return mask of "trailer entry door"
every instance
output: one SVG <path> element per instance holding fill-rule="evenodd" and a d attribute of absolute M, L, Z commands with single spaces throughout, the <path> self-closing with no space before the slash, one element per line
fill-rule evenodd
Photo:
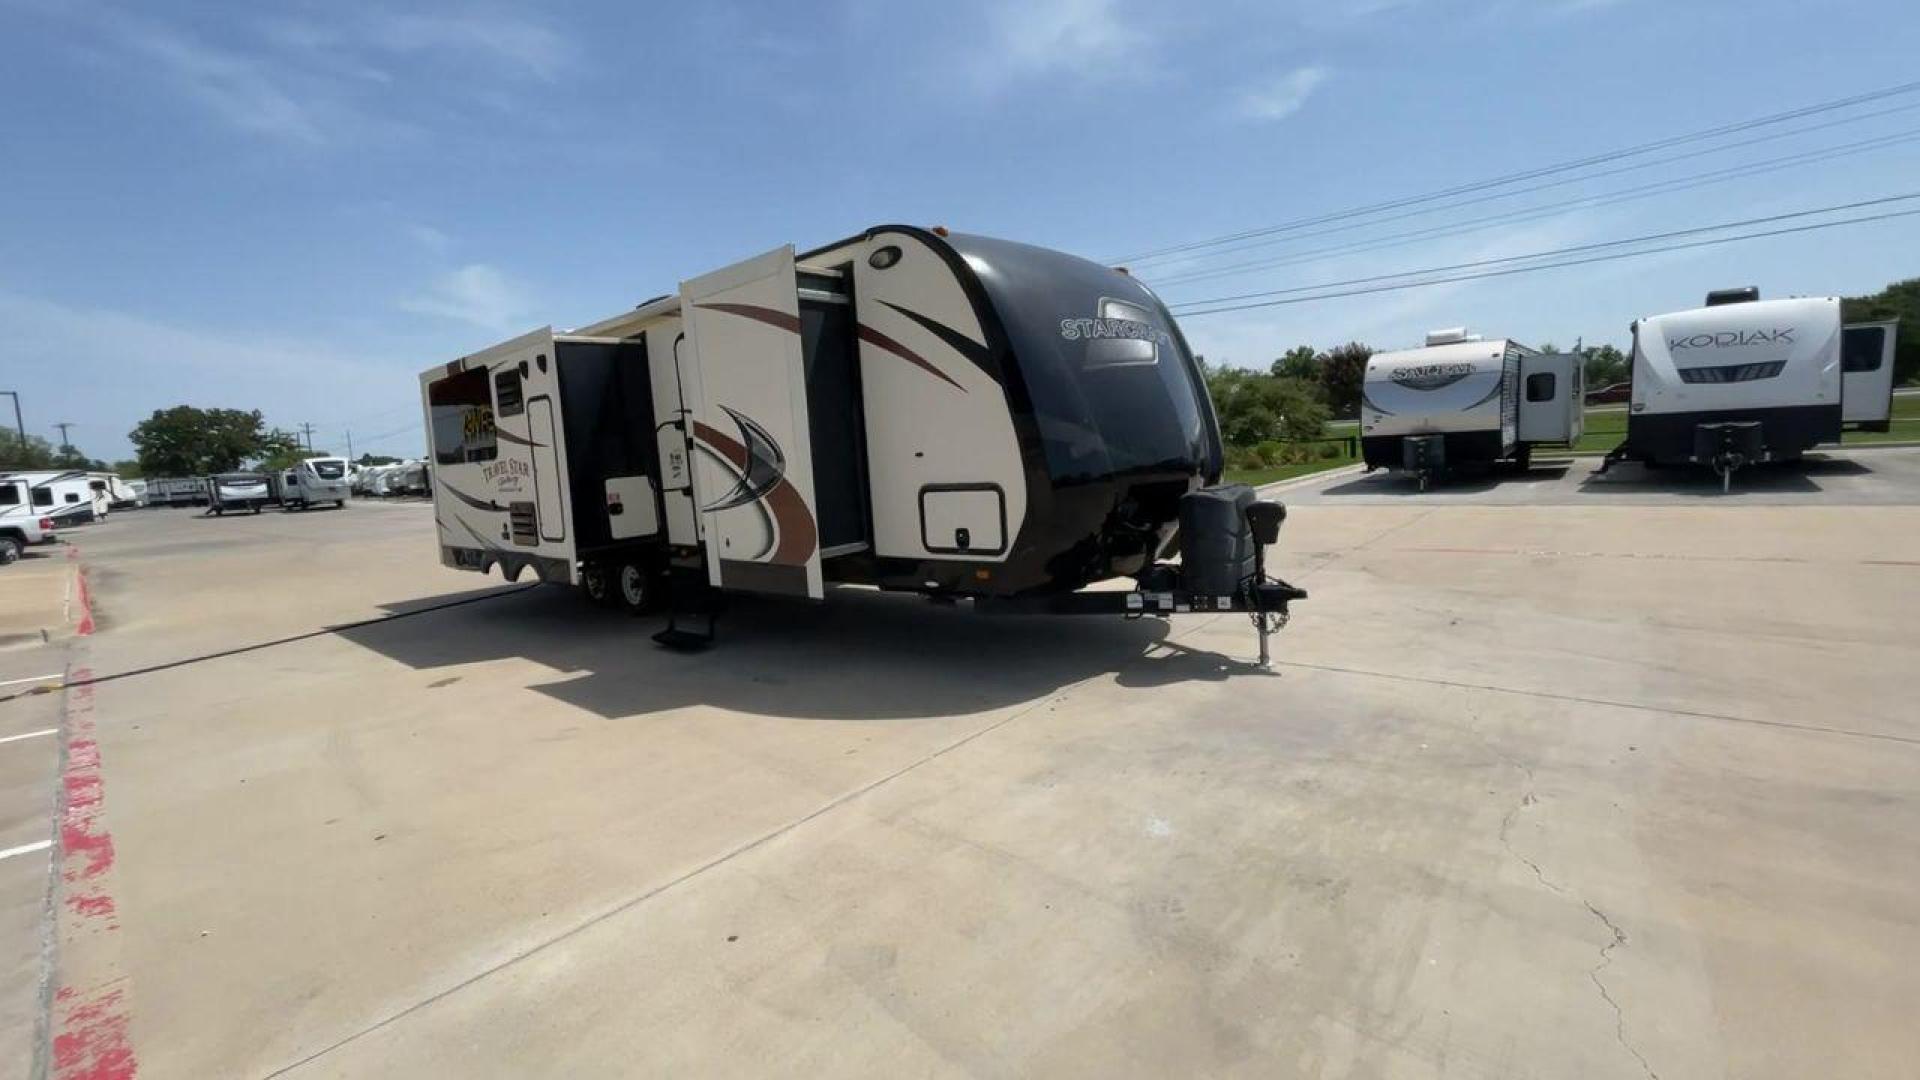
<path fill-rule="evenodd" d="M 1842 343 L 1842 423 L 1885 431 L 1890 420 L 1897 322 L 1849 325 L 1844 327 Z"/>
<path fill-rule="evenodd" d="M 790 246 L 682 284 L 683 311 L 698 377 L 698 402 L 690 401 L 696 448 L 696 485 L 704 523 L 710 583 L 725 589 L 823 598 L 823 589 L 801 321 L 793 251 Z"/>

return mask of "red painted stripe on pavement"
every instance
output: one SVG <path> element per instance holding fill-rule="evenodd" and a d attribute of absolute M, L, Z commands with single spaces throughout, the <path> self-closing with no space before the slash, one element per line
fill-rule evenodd
<path fill-rule="evenodd" d="M 90 636 L 95 628 L 84 566 L 79 563 L 80 552 L 77 546 L 68 546 L 68 560 L 75 564 L 75 573 L 76 577 L 75 594 L 79 604 L 80 617 L 75 632 L 77 636 Z"/>
<path fill-rule="evenodd" d="M 104 817 L 104 788 L 100 753 L 95 731 L 93 672 L 88 667 L 71 670 L 64 721 L 65 753 L 60 819 L 61 949 L 67 954 L 92 935 L 118 931 L 117 910 L 108 877 L 115 863 L 115 848 Z M 115 978 L 90 987 L 72 986 L 64 972 L 54 997 L 51 1029 L 54 1080 L 134 1080 L 138 1064 L 130 1042 L 125 977 Z"/>

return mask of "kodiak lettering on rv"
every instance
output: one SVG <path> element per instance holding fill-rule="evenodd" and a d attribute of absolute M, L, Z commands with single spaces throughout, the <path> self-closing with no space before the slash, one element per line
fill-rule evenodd
<path fill-rule="evenodd" d="M 1096 339 L 1132 339 L 1152 341 L 1166 348 L 1172 348 L 1172 339 L 1168 332 L 1141 321 L 1116 318 L 1065 318 L 1060 321 L 1060 334 L 1065 340 Z"/>
<path fill-rule="evenodd" d="M 1766 330 L 1744 331 L 1730 331 L 1697 334 L 1679 338 L 1668 338 L 1669 350 L 1712 347 L 1730 347 L 1769 343 L 1794 344 L 1795 327 L 1786 327 Z"/>

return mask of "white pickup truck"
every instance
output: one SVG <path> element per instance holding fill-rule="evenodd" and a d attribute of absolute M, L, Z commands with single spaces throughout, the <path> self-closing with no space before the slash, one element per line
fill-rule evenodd
<path fill-rule="evenodd" d="M 11 564 L 18 560 L 26 547 L 55 540 L 55 524 L 52 518 L 43 515 L 31 504 L 30 485 L 26 480 L 0 478 L 0 565 Z"/>

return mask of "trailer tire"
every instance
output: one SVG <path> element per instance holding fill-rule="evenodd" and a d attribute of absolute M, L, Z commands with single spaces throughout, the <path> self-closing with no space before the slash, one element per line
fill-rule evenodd
<path fill-rule="evenodd" d="M 19 538 L 8 536 L 0 536 L 0 565 L 10 565 L 18 561 L 22 553 L 22 544 Z"/>
<path fill-rule="evenodd" d="M 619 604 L 630 612 L 637 614 L 651 610 L 655 605 L 655 580 L 650 568 L 644 563 L 636 561 L 623 561 L 617 566 L 614 593 Z"/>

